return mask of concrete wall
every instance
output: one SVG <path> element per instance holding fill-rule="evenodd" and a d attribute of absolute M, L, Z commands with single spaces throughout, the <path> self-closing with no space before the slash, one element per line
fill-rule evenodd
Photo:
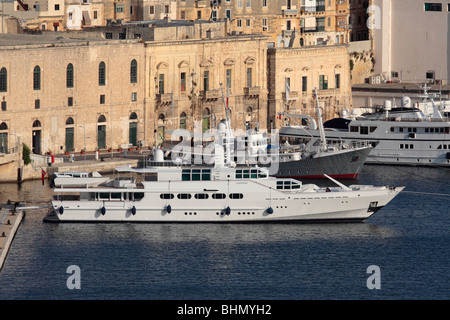
<path fill-rule="evenodd" d="M 449 26 L 448 1 L 438 0 L 433 1 L 419 0 L 374 0 L 374 5 L 380 9 L 376 19 L 380 18 L 380 26 L 374 30 L 375 62 L 375 74 L 382 74 L 388 80 L 397 80 L 405 82 L 424 82 L 427 71 L 434 70 L 435 78 L 447 81 L 449 72 L 449 46 L 448 42 L 449 32 Z M 442 3 L 442 11 L 425 11 L 425 2 Z M 398 72 L 398 79 L 393 79 L 391 72 Z"/>

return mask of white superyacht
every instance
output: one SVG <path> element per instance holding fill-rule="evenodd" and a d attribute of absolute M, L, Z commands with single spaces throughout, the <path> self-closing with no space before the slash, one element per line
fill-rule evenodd
<path fill-rule="evenodd" d="M 136 174 L 138 179 L 116 178 L 102 185 L 77 188 L 54 188 L 56 195 L 51 210 L 44 220 L 46 222 L 144 222 L 148 223 L 161 222 L 167 223 L 196 222 L 220 223 L 277 222 L 349 222 L 364 221 L 387 204 L 402 191 L 404 187 L 375 186 L 367 185 L 352 185 L 348 187 L 329 177 L 338 186 L 330 187 L 319 187 L 314 184 L 302 184 L 299 180 L 292 179 L 269 177 L 267 168 L 250 167 L 238 169 L 229 159 L 221 146 L 217 146 L 215 163 L 214 167 L 189 167 L 177 166 L 153 168 L 118 168 L 118 170 Z M 146 174 L 154 174 L 157 178 L 153 181 L 148 181 L 144 178 Z"/>
<path fill-rule="evenodd" d="M 439 166 L 450 167 L 450 123 L 449 119 L 450 111 L 447 104 L 436 102 L 431 95 L 427 93 L 427 87 L 423 87 L 425 94 L 420 96 L 424 100 L 411 108 L 411 100 L 407 97 L 402 98 L 402 107 L 395 107 L 390 99 L 385 101 L 383 109 L 354 118 L 338 118 L 330 120 L 324 123 L 326 139 L 330 141 L 340 141 L 347 143 L 362 141 L 372 141 L 375 146 L 366 160 L 368 164 L 409 165 L 432 166 Z M 301 139 L 321 136 L 319 130 L 313 129 L 309 126 L 285 126 L 280 129 L 280 136 L 293 139 L 297 138 Z"/>

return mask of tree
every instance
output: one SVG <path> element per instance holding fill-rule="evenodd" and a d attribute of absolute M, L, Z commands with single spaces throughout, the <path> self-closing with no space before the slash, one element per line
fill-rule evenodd
<path fill-rule="evenodd" d="M 31 151 L 29 147 L 24 143 L 23 144 L 23 153 L 22 158 L 24 162 L 25 165 L 27 165 L 31 163 L 31 156 L 30 158 Z"/>

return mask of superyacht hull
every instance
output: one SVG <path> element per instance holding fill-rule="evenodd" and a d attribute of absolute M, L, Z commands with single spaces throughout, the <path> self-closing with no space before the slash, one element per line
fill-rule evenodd
<path fill-rule="evenodd" d="M 280 161 L 278 171 L 274 176 L 279 177 L 307 179 L 317 179 L 324 178 L 324 174 L 325 174 L 333 178 L 346 179 L 356 179 L 362 167 L 366 161 L 373 147 L 362 147 L 349 150 L 344 150 L 329 152 L 323 152 L 313 157 L 309 157 L 296 161 Z"/>
<path fill-rule="evenodd" d="M 418 132 L 414 133 L 403 133 L 391 132 L 391 128 L 390 123 L 384 123 L 378 124 L 378 128 L 372 133 L 362 136 L 358 133 L 353 133 L 345 131 L 333 130 L 326 131 L 327 140 L 338 140 L 350 144 L 365 141 L 373 142 L 375 146 L 364 163 L 369 164 L 398 165 L 423 166 L 434 166 L 450 167 L 450 145 L 449 134 L 444 131 L 437 133 L 423 133 L 427 128 L 431 128 L 431 124 L 424 124 L 417 121 L 414 125 Z M 309 130 L 305 134 L 305 130 L 300 130 L 294 127 L 286 127 L 279 131 L 284 136 L 298 138 L 319 137 L 319 130 Z M 413 125 L 410 122 L 406 123 L 396 122 L 395 125 L 402 128 Z M 436 128 L 440 123 L 432 123 Z"/>
<path fill-rule="evenodd" d="M 169 201 L 160 199 L 159 194 L 152 193 L 148 194 L 140 201 L 52 201 L 53 212 L 43 220 L 47 222 L 103 222 L 160 223 L 240 223 L 315 222 L 362 222 L 389 203 L 404 187 L 391 188 L 387 187 L 353 188 L 349 191 L 322 188 L 313 192 L 283 193 L 268 189 L 250 181 L 240 186 L 244 197 L 240 199 L 218 199 L 210 196 L 205 199 L 195 199 L 194 196 L 188 200 L 175 197 Z M 210 189 L 203 189 L 202 193 L 213 192 L 227 192 L 227 183 L 219 183 Z M 232 187 L 234 193 L 238 188 Z M 188 191 L 184 188 L 183 194 Z"/>

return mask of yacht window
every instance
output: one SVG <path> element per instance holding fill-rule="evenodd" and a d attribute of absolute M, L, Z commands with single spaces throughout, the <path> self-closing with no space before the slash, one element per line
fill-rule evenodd
<path fill-rule="evenodd" d="M 191 194 L 187 193 L 181 193 L 177 195 L 177 198 L 180 199 L 191 199 Z"/>
<path fill-rule="evenodd" d="M 144 197 L 144 193 L 138 192 L 137 192 L 133 194 L 134 198 L 134 200 L 138 201 L 142 199 Z"/>
<path fill-rule="evenodd" d="M 403 128 L 401 128 L 403 127 L 399 128 L 399 132 L 403 132 Z"/>
<path fill-rule="evenodd" d="M 241 199 L 243 198 L 243 194 L 239 193 L 232 193 L 229 195 L 230 199 Z"/>
<path fill-rule="evenodd" d="M 428 133 L 429 132 L 429 128 L 425 128 L 425 133 Z"/>
<path fill-rule="evenodd" d="M 350 126 L 350 132 L 359 132 L 358 126 Z"/>
<path fill-rule="evenodd" d="M 196 193 L 194 197 L 197 199 L 208 199 L 209 195 L 208 197 L 208 194 L 204 193 L 198 193 L 197 195 Z"/>
<path fill-rule="evenodd" d="M 99 193 L 99 195 L 98 199 L 101 200 L 109 200 L 109 193 Z"/>
<path fill-rule="evenodd" d="M 121 200 L 121 193 L 111 193 L 111 200 Z"/>
<path fill-rule="evenodd" d="M 205 169 L 207 170 L 202 170 L 202 179 L 203 181 L 207 180 L 211 180 L 211 174 L 210 169 Z"/>
<path fill-rule="evenodd" d="M 182 172 L 182 181 L 194 181 L 207 180 L 211 180 L 211 169 L 183 169 Z"/>
<path fill-rule="evenodd" d="M 404 145 L 402 144 L 400 144 L 400 149 L 403 149 L 404 147 Z"/>
<path fill-rule="evenodd" d="M 366 126 L 361 126 L 360 129 L 360 134 L 368 134 L 368 127 Z"/>
<path fill-rule="evenodd" d="M 163 199 L 173 199 L 174 197 L 174 195 L 170 193 L 163 193 L 165 194 L 160 194 L 160 198 Z"/>
<path fill-rule="evenodd" d="M 440 145 L 436 148 L 439 150 L 442 149 L 442 145 Z"/>
<path fill-rule="evenodd" d="M 182 181 L 190 181 L 190 170 L 188 169 L 183 169 L 182 172 Z"/>
<path fill-rule="evenodd" d="M 370 131 L 371 133 L 375 131 L 377 127 L 370 127 Z"/>
<path fill-rule="evenodd" d="M 395 130 L 395 128 L 394 127 L 390 127 L 390 132 L 394 132 Z"/>
<path fill-rule="evenodd" d="M 300 184 L 292 180 L 280 180 L 282 181 L 277 181 L 277 189 L 283 189 L 287 190 L 294 189 L 298 189 L 300 188 Z"/>
<path fill-rule="evenodd" d="M 190 178 L 194 181 L 199 181 L 200 179 L 200 169 L 193 169 L 192 172 L 192 178 Z"/>
<path fill-rule="evenodd" d="M 216 194 L 212 194 L 212 198 L 215 199 L 225 199 L 226 197 L 227 196 L 223 193 L 214 193 Z"/>

